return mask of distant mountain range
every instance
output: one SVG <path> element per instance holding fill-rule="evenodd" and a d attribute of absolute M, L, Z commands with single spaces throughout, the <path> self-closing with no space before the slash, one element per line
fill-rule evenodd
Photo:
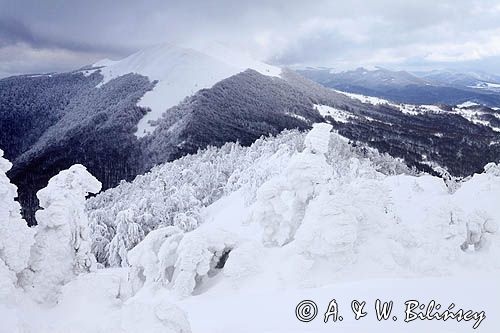
<path fill-rule="evenodd" d="M 130 180 L 158 164 L 176 159 L 211 145 L 220 146 L 229 141 L 249 145 L 262 135 L 274 135 L 285 129 L 307 129 L 317 122 L 330 122 L 339 133 L 355 142 L 366 144 L 405 160 L 408 165 L 433 173 L 436 166 L 446 167 L 452 175 L 465 176 L 481 170 L 486 163 L 500 160 L 500 122 L 498 110 L 480 105 L 438 106 L 399 105 L 392 102 L 339 92 L 325 87 L 325 81 L 317 79 L 316 75 L 326 78 L 334 74 L 318 71 L 296 72 L 267 65 L 214 45 L 199 50 L 185 49 L 170 45 L 160 45 L 139 52 L 119 61 L 108 60 L 68 73 L 16 76 L 0 80 L 0 146 L 14 165 L 8 176 L 19 188 L 19 199 L 23 206 L 23 213 L 30 224 L 35 223 L 33 216 L 38 204 L 35 194 L 52 176 L 76 163 L 84 164 L 103 184 L 104 189 L 116 186 L 122 180 Z M 379 89 L 377 82 L 385 82 L 385 87 L 405 86 L 424 87 L 427 79 L 403 72 L 395 76 L 384 70 L 373 73 L 361 69 L 342 76 L 359 86 L 363 82 L 370 82 L 369 92 Z M 481 88 L 454 89 L 458 95 L 468 91 L 486 95 Z M 473 100 L 467 95 L 456 99 L 462 102 Z M 314 77 L 321 85 L 303 77 Z M 408 99 L 412 97 L 408 88 Z"/>
<path fill-rule="evenodd" d="M 327 68 L 307 68 L 296 71 L 302 75 L 329 88 L 333 88 L 338 90 L 383 98 L 397 102 L 419 104 L 445 104 L 456 105 L 467 101 L 471 101 L 491 107 L 500 107 L 500 77 L 479 72 L 462 73 L 454 71 L 437 71 L 411 73 L 406 71 L 393 71 L 381 68 L 370 70 L 360 68 L 351 71 L 337 72 Z"/>

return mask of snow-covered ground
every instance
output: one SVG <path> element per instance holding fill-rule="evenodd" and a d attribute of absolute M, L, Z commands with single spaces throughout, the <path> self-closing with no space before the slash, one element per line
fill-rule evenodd
<path fill-rule="evenodd" d="M 314 107 L 321 115 L 325 117 L 328 116 L 332 117 L 335 121 L 345 123 L 350 121 L 348 120 L 354 116 L 348 112 L 344 110 L 339 109 L 324 105 L 315 104 Z"/>
<path fill-rule="evenodd" d="M 418 105 L 392 102 L 381 98 L 351 93 L 335 90 L 336 91 L 359 101 L 375 105 L 386 105 L 394 107 L 398 109 L 403 113 L 410 115 L 416 115 L 427 112 L 440 113 L 446 113 L 450 114 L 453 113 L 461 116 L 474 124 L 478 124 L 489 127 L 496 132 L 500 132 L 500 128 L 494 126 L 488 121 L 480 119 L 480 116 L 485 115 L 484 111 L 478 109 L 480 105 L 471 101 L 467 101 L 458 105 L 450 111 L 441 109 L 438 105 Z M 500 119 L 500 114 L 493 115 Z M 498 111 L 496 107 L 491 109 Z"/>
<path fill-rule="evenodd" d="M 11 273 L 11 258 L 0 252 L 0 273 L 3 296 L 0 300 L 1 332 L 192 332 L 209 333 L 270 332 L 360 332 L 472 332 L 476 320 L 460 321 L 416 320 L 405 324 L 405 301 L 414 300 L 427 304 L 433 299 L 442 306 L 441 312 L 455 303 L 454 312 L 460 308 L 486 314 L 486 318 L 478 325 L 477 332 L 498 332 L 500 304 L 500 261 L 500 208 L 500 166 L 492 163 L 486 166 L 484 171 L 463 182 L 395 171 L 396 160 L 359 156 L 343 137 L 331 132 L 331 124 L 318 124 L 305 136 L 291 132 L 284 137 L 257 142 L 258 148 L 271 154 L 262 159 L 255 155 L 255 147 L 241 149 L 231 156 L 225 148 L 209 151 L 210 160 L 235 158 L 223 163 L 244 163 L 245 169 L 234 169 L 218 199 L 202 208 L 199 213 L 202 223 L 186 232 L 181 225 L 158 226 L 128 252 L 128 267 L 81 271 L 65 266 L 70 276 L 77 275 L 68 282 L 51 279 L 36 287 L 52 292 L 57 302 L 43 302 L 31 292 L 32 283 Z M 26 270 L 19 264 L 15 271 L 39 280 L 42 276 L 52 276 L 45 266 L 41 272 L 32 269 L 42 253 L 59 253 L 47 261 L 52 267 L 58 261 L 80 263 L 88 252 L 87 219 L 82 214 L 82 195 L 99 187 L 80 166 L 58 175 L 48 186 L 57 186 L 57 190 L 45 190 L 40 195 L 45 198 L 43 214 L 36 214 L 46 226 L 36 229 L 35 242 Z M 0 191 L 0 213 L 0 217 L 16 216 L 11 222 L 22 226 L 13 197 L 13 188 L 3 174 L 0 185 L 10 191 Z M 317 317 L 307 324 L 296 319 L 296 306 L 303 300 L 313 300 L 318 306 Z M 375 300 L 395 301 L 389 320 L 376 321 Z M 323 323 L 324 315 L 332 298 L 337 301 L 342 321 Z M 367 317 L 355 320 L 351 308 L 351 300 L 366 301 Z M 143 197 L 148 190 L 143 184 L 144 177 L 121 191 L 134 191 Z M 70 248 L 45 242 L 47 235 L 61 235 L 61 244 L 72 244 Z M 191 174 L 190 164 L 178 164 L 184 167 L 176 177 Z M 165 184 L 157 180 L 148 185 L 160 192 Z M 5 173 L 10 166 L 0 157 L 0 170 Z M 124 220 L 120 225 L 136 229 L 136 222 Z M 197 158 L 207 158 L 202 153 L 186 160 L 194 166 Z M 8 231 L 9 240 L 18 233 L 30 236 L 24 231 Z M 114 198 L 103 196 L 93 199 L 105 203 Z M 220 168 L 220 164 L 206 171 L 215 174 Z M 290 139 L 295 135 L 301 140 L 300 146 Z M 13 247 L 2 237 L 0 245 Z M 209 178 L 195 178 L 197 182 L 208 182 Z M 55 230 L 46 229 L 53 220 Z M 157 168 L 152 174 L 167 169 Z"/>
<path fill-rule="evenodd" d="M 184 48 L 169 44 L 160 44 L 135 53 L 122 60 L 114 61 L 107 59 L 94 63 L 95 67 L 103 66 L 101 73 L 104 77 L 100 85 L 104 84 L 114 78 L 130 73 L 137 73 L 158 81 L 154 88 L 142 97 L 137 105 L 151 109 L 139 122 L 136 136 L 141 137 L 150 133 L 156 128 L 149 123 L 158 119 L 167 109 L 178 104 L 185 98 L 204 88 L 209 88 L 219 81 L 250 68 L 260 72 L 262 75 L 279 76 L 281 69 L 254 60 L 245 55 L 224 48 L 217 44 L 206 46 L 199 50 Z"/>
<path fill-rule="evenodd" d="M 477 84 L 473 86 L 468 86 L 471 88 L 481 89 L 486 90 L 498 91 L 500 88 L 500 84 L 496 83 L 488 82 L 478 82 Z"/>

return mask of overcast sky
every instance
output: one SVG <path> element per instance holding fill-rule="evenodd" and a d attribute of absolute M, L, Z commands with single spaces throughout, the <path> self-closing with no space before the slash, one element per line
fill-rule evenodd
<path fill-rule="evenodd" d="M 500 0 L 494 0 L 342 0 L 277 1 L 199 0 L 170 1 L 162 0 L 98 0 L 73 1 L 51 0 L 0 0 L 0 77 L 14 74 L 59 71 L 74 69 L 103 58 L 118 59 L 149 45 L 165 42 L 187 45 L 214 40 L 247 51 L 257 58 L 284 65 L 302 65 L 325 66 L 341 69 L 377 65 L 390 68 L 417 69 L 443 68 L 480 69 L 500 74 Z"/>

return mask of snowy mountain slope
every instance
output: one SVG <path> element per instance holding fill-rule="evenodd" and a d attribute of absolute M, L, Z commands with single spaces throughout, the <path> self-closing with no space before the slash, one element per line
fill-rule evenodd
<path fill-rule="evenodd" d="M 182 48 L 169 44 L 162 44 L 142 50 L 122 60 L 110 62 L 105 60 L 95 63 L 93 67 L 101 67 L 100 71 L 105 78 L 99 85 L 105 84 L 114 78 L 130 73 L 136 73 L 149 77 L 151 81 L 157 81 L 155 87 L 141 98 L 138 105 L 151 110 L 139 121 L 136 136 L 142 137 L 152 132 L 154 128 L 150 121 L 158 120 L 167 109 L 178 104 L 185 98 L 192 95 L 198 90 L 210 87 L 219 81 L 250 68 L 255 70 L 264 75 L 270 75 L 279 76 L 280 69 L 275 67 L 258 62 L 240 55 L 236 52 L 221 48 L 217 44 L 204 48 L 202 52 L 191 49 Z"/>
<path fill-rule="evenodd" d="M 480 72 L 469 71 L 467 72 L 461 72 L 454 70 L 434 70 L 429 72 L 417 72 L 414 74 L 423 79 L 442 84 L 446 85 L 450 85 L 464 87 L 477 87 L 483 86 L 487 87 L 488 82 L 493 85 L 500 83 L 500 78 L 496 75 Z"/>
<path fill-rule="evenodd" d="M 0 146 L 5 148 L 6 156 L 12 160 L 14 165 L 8 174 L 19 188 L 19 197 L 23 207 L 23 214 L 30 224 L 34 223 L 34 213 L 38 206 L 35 194 L 52 176 L 76 163 L 84 164 L 96 175 L 106 188 L 113 186 L 123 179 L 130 179 L 145 169 L 139 145 L 133 133 L 138 122 L 146 111 L 136 105 L 139 98 L 153 86 L 147 78 L 136 74 L 129 74 L 116 78 L 99 89 L 95 87 L 103 77 L 97 72 L 87 76 L 80 72 L 33 78 L 17 77 L 0 80 L 2 94 L 0 98 L 0 127 L 5 129 L 0 137 Z"/>
<path fill-rule="evenodd" d="M 499 122 L 500 118 L 500 114 L 496 108 L 489 108 L 473 102 L 467 101 L 454 107 L 435 105 L 418 105 L 392 102 L 381 98 L 345 92 L 335 90 L 338 92 L 365 103 L 376 105 L 388 105 L 392 107 L 397 108 L 403 113 L 416 116 L 414 115 L 424 114 L 428 112 L 434 113 L 451 114 L 457 114 L 468 120 L 474 124 L 480 124 L 489 127 L 496 132 L 500 132 Z"/>
<path fill-rule="evenodd" d="M 393 71 L 379 68 L 372 70 L 360 68 L 356 70 L 341 72 L 336 72 L 326 68 L 305 68 L 297 71 L 302 75 L 327 87 L 343 91 L 387 99 L 400 103 L 419 104 L 447 104 L 454 105 L 470 100 L 491 107 L 496 107 L 500 105 L 500 96 L 497 85 L 499 77 L 483 73 L 462 73 L 454 71 L 437 71 L 412 73 L 401 71 Z"/>

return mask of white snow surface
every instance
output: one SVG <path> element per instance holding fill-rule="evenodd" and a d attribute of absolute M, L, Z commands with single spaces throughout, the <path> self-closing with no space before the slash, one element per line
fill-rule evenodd
<path fill-rule="evenodd" d="M 351 118 L 353 118 L 353 115 L 348 112 L 347 111 L 335 108 L 325 105 L 315 104 L 314 107 L 322 116 L 329 116 L 333 118 L 336 122 L 346 123 L 350 121 Z"/>
<path fill-rule="evenodd" d="M 142 137 L 152 132 L 155 127 L 149 122 L 159 119 L 166 110 L 178 104 L 185 98 L 204 88 L 209 88 L 219 81 L 250 68 L 255 70 L 264 75 L 279 76 L 282 69 L 253 60 L 247 56 L 215 44 L 203 47 L 199 50 L 179 47 L 171 44 L 160 44 L 135 53 L 122 60 L 114 61 L 107 59 L 94 63 L 95 67 L 105 66 L 100 70 L 105 79 L 98 85 L 103 85 L 114 78 L 130 73 L 137 73 L 158 81 L 154 88 L 142 97 L 137 105 L 151 109 L 138 123 L 137 137 Z"/>

